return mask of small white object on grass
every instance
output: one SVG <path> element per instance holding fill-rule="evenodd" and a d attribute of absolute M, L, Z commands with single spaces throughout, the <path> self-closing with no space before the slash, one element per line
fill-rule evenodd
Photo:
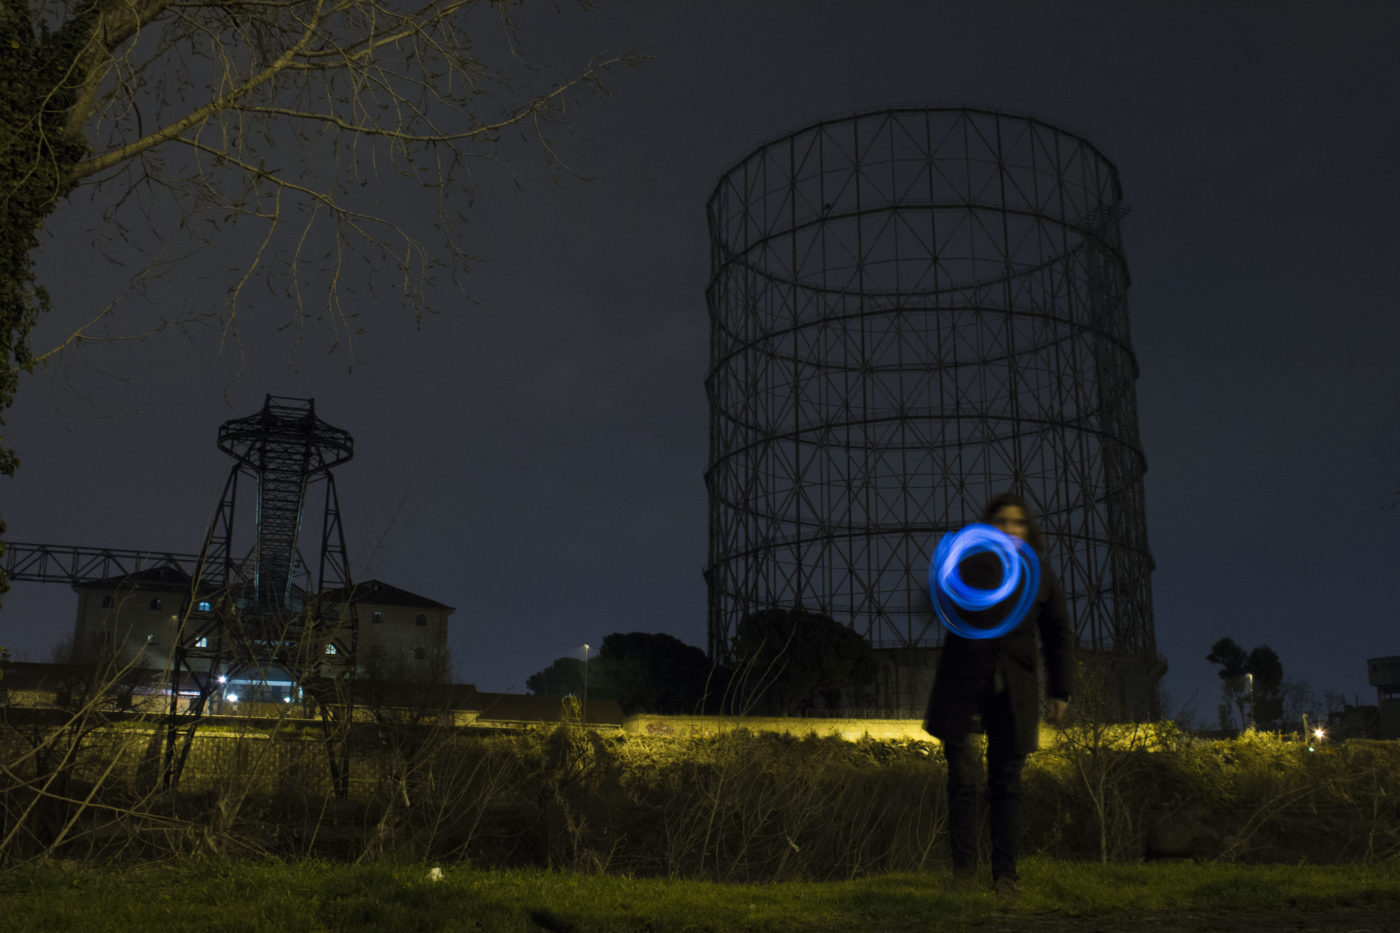
<path fill-rule="evenodd" d="M 427 880 L 431 882 L 439 882 L 443 880 L 443 873 L 441 867 L 434 866 L 428 871 Z"/>

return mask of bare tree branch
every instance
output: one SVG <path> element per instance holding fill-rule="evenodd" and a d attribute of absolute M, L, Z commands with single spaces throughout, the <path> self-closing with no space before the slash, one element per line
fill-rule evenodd
<path fill-rule="evenodd" d="M 603 56 L 558 79 L 526 64 L 507 0 L 421 0 L 412 6 L 392 0 L 50 0 L 0 14 L 24 34 L 38 69 L 30 97 L 9 102 L 26 120 L 0 141 L 16 170 L 0 173 L 0 204 L 31 196 L 40 222 L 78 185 L 101 194 L 103 225 L 93 233 L 117 261 L 149 263 L 132 278 L 144 284 L 171 261 L 160 230 L 176 217 L 188 244 L 213 244 L 241 220 L 263 226 L 245 261 L 230 280 L 218 332 L 237 344 L 249 285 L 256 278 L 287 299 L 290 326 L 300 341 L 304 323 L 317 317 L 329 325 L 335 343 L 353 344 L 352 314 L 342 304 L 352 257 L 365 259 L 373 281 L 392 269 L 393 296 L 418 318 L 429 310 L 433 270 L 447 269 L 455 282 L 472 257 L 461 237 L 466 199 L 476 183 L 467 160 L 504 161 L 496 148 L 505 130 L 519 126 L 535 139 L 549 165 L 567 169 L 549 140 L 571 97 L 593 90 L 620 64 L 636 65 L 637 55 Z M 115 301 L 71 326 L 49 350 L 3 362 L 10 373 L 78 345 L 152 331 L 144 325 L 119 333 Z M 429 215 L 380 197 L 381 185 L 397 178 L 416 182 L 435 193 L 436 205 Z M 4 269 L 22 305 L 33 269 Z M 325 311 L 316 313 L 313 292 L 323 290 Z M 22 337 L 34 322 L 31 318 L 11 328 Z M 11 266 L 31 260 L 32 244 Z"/>

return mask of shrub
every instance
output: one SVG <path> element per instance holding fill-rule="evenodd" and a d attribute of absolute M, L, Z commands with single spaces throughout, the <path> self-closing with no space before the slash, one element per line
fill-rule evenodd
<path fill-rule="evenodd" d="M 429 723 L 411 725 L 356 724 L 350 798 L 336 799 L 325 777 L 325 755 L 313 730 L 198 736 L 179 792 L 153 794 L 149 758 L 161 743 L 150 724 L 88 730 L 71 754 L 59 724 L 24 737 L 0 727 L 0 860 L 262 856 L 463 861 L 494 867 L 541 866 L 574 870 L 729 881 L 848 878 L 877 873 L 925 870 L 945 860 L 945 764 L 935 742 L 807 737 L 734 730 L 679 737 L 598 733 L 573 720 L 550 727 L 507 732 L 461 730 Z M 1354 742 L 1316 747 L 1259 732 L 1221 741 L 1194 740 L 1167 724 L 1074 728 L 1030 759 L 1025 778 L 1028 820 L 1024 850 L 1058 858 L 1126 861 L 1173 853 L 1243 861 L 1328 862 L 1383 859 L 1400 853 L 1400 803 L 1389 791 L 1400 784 L 1400 743 Z"/>

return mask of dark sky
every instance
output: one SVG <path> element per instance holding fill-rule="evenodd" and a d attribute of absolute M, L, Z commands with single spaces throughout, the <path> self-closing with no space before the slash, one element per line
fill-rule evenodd
<path fill-rule="evenodd" d="M 12 540 L 197 551 L 231 462 L 214 445 L 219 423 L 257 411 L 265 393 L 315 397 L 320 416 L 355 435 L 357 456 L 336 473 L 355 570 L 456 606 L 451 643 L 460 679 L 486 689 L 523 691 L 526 676 L 612 631 L 663 631 L 704 646 L 707 434 L 706 199 L 720 174 L 759 144 L 825 118 L 896 105 L 967 103 L 1033 115 L 1092 139 L 1118 167 L 1131 213 L 1124 223 L 1142 438 L 1158 644 L 1172 701 L 1213 722 L 1219 687 L 1205 654 L 1221 635 L 1276 649 L 1288 676 L 1366 699 L 1366 657 L 1400 653 L 1394 605 L 1400 555 L 1400 330 L 1395 281 L 1400 251 L 1400 127 L 1393 104 L 1400 89 L 1400 5 L 1388 2 L 1175 4 L 718 0 L 695 3 L 632 0 L 581 17 L 540 13 L 524 25 L 525 52 L 565 69 L 597 52 L 645 46 L 654 60 L 612 79 L 613 97 L 581 100 L 558 151 L 585 180 L 553 181 L 537 150 L 518 150 L 519 191 L 502 168 L 482 166 L 468 234 L 479 262 L 466 282 L 473 304 L 446 290 L 422 327 L 362 292 L 353 297 L 365 327 L 356 367 L 313 325 L 293 349 L 282 302 L 269 295 L 239 350 L 206 330 L 84 349 L 23 380 L 6 438 L 24 457 L 18 476 L 0 484 L 0 506 Z M 81 196 L 55 218 L 40 268 L 61 311 L 34 336 L 39 348 L 111 297 L 131 273 L 86 249 L 98 210 Z M 17 583 L 0 610 L 0 643 L 35 661 L 71 629 L 75 598 L 64 585 Z M 224 297 L 227 259 L 207 256 L 132 301 L 157 314 L 207 290 L 211 305 Z"/>

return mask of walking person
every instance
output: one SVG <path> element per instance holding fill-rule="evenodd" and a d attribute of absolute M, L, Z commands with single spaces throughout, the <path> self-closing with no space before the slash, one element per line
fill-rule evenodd
<path fill-rule="evenodd" d="M 1038 594 L 1019 625 L 996 638 L 965 638 L 951 631 L 946 634 L 927 708 L 924 729 L 942 742 L 948 769 L 947 791 L 951 858 L 956 885 L 970 885 L 976 869 L 981 756 L 976 731 L 986 734 L 987 798 L 989 804 L 992 872 L 997 896 L 1006 901 L 1019 895 L 1017 865 L 1023 822 L 1022 772 L 1027 756 L 1038 747 L 1041 697 L 1037 663 L 1037 637 L 1046 675 L 1045 719 L 1053 724 L 1066 720 L 1072 684 L 1074 634 L 1060 582 L 1042 561 Z M 1041 533 L 1024 499 L 1008 493 L 995 497 L 985 506 L 980 520 L 1029 545 L 1043 562 L 1044 548 Z"/>

